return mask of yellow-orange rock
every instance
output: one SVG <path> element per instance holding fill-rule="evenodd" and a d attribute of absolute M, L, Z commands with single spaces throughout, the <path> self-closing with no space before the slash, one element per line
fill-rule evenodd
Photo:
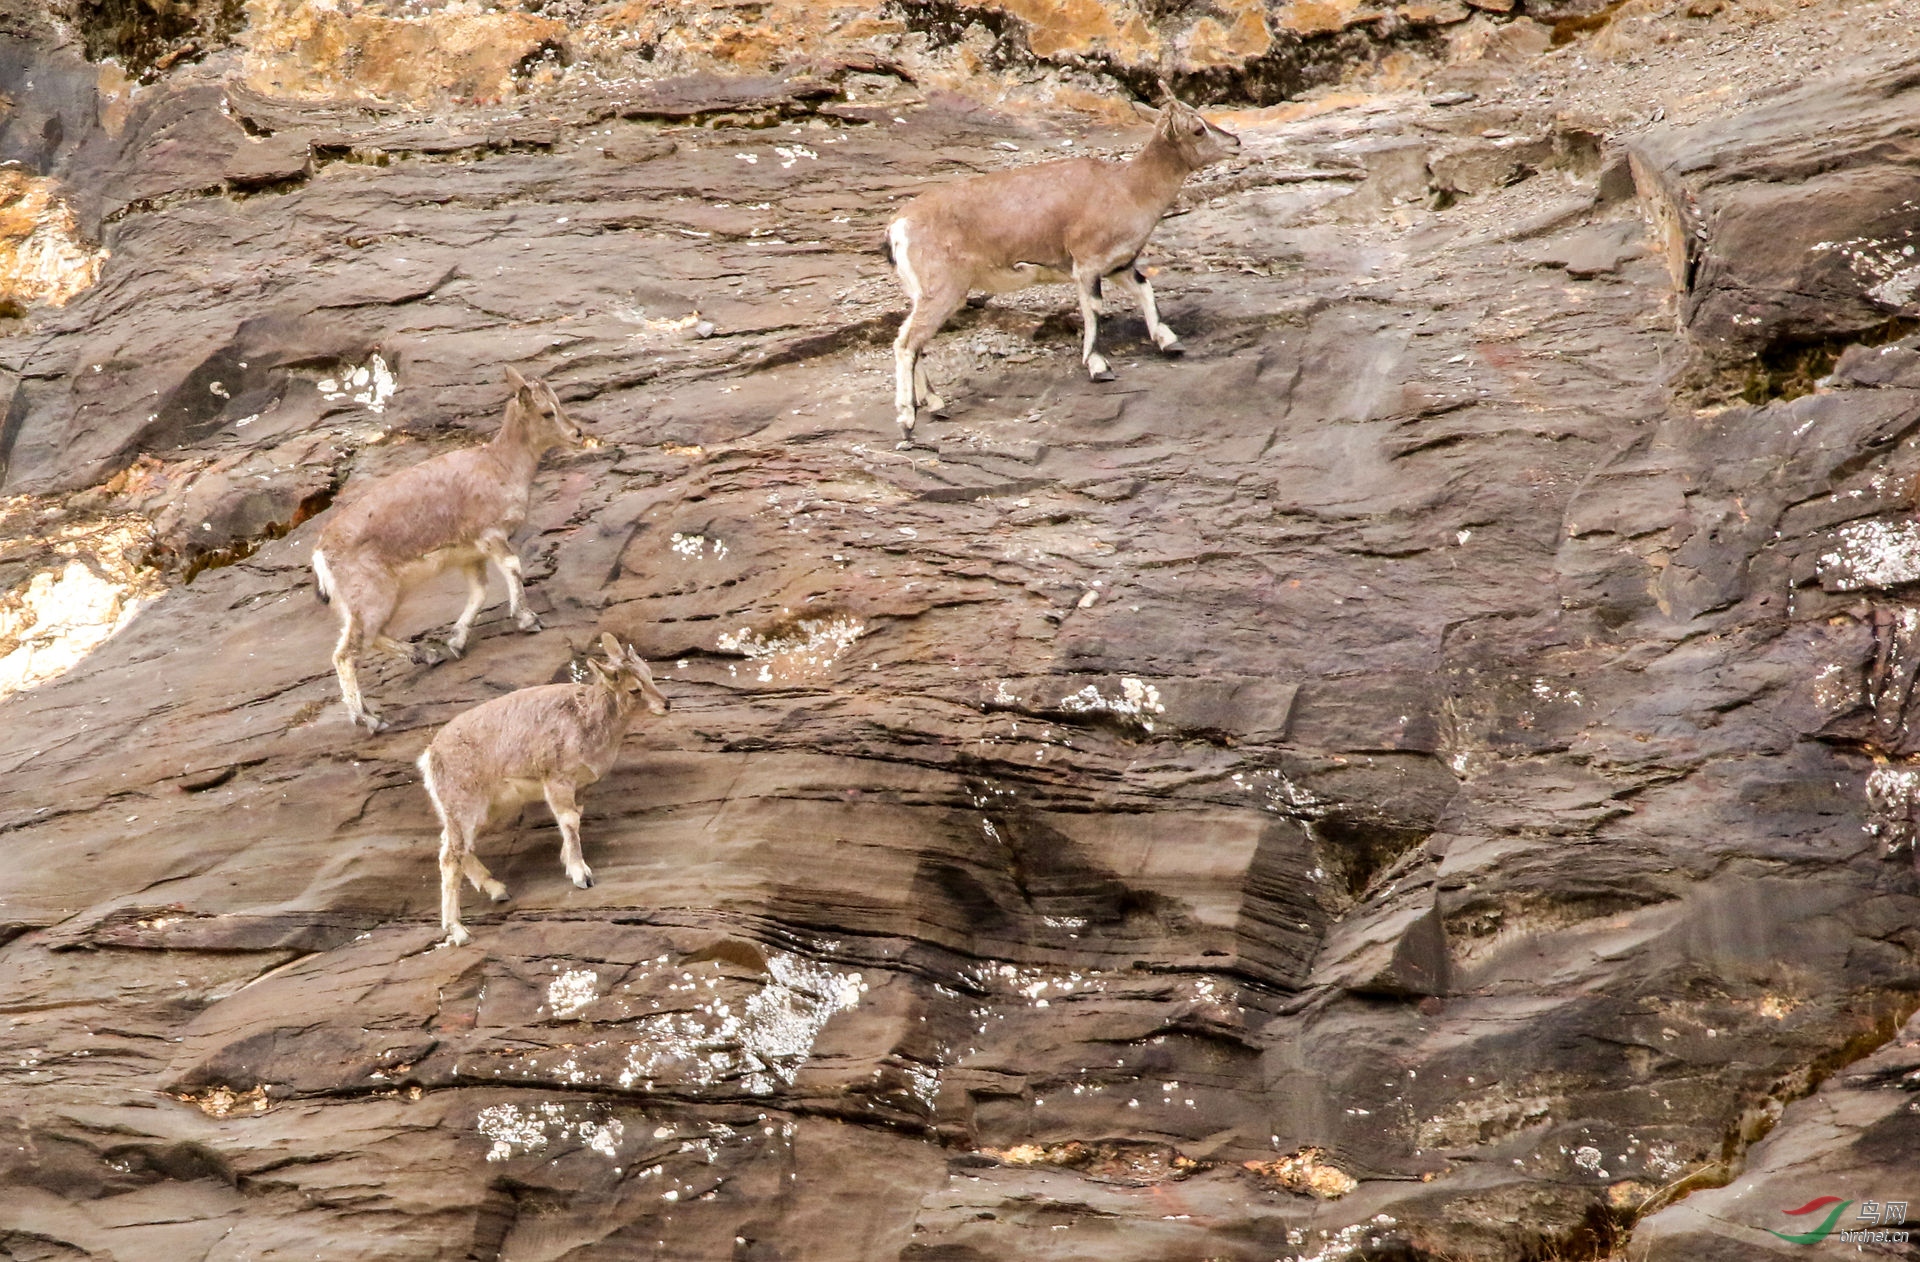
<path fill-rule="evenodd" d="M 244 74 L 250 86 L 263 93 L 294 98 L 367 97 L 421 105 L 444 98 L 498 100 L 515 94 L 527 64 L 545 49 L 564 45 L 566 24 L 544 16 L 510 12 L 482 12 L 460 6 L 418 16 L 390 16 L 369 6 L 346 3 L 325 7 L 302 0 L 249 0 Z"/>
<path fill-rule="evenodd" d="M 74 214 L 66 202 L 57 195 L 53 181 L 14 170 L 0 169 L 0 305 L 23 307 L 29 304 L 60 306 L 96 281 L 109 252 L 89 248 L 80 238 Z"/>

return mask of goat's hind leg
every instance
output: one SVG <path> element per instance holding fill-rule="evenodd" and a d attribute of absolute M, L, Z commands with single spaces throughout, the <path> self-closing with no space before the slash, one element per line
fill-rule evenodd
<path fill-rule="evenodd" d="M 396 590 L 380 588 L 366 593 L 360 603 L 361 640 L 367 647 L 413 664 L 434 664 L 439 658 L 432 650 L 397 640 L 385 633 L 385 628 L 397 607 L 399 594 Z"/>
<path fill-rule="evenodd" d="M 403 642 L 384 634 L 373 638 L 372 647 L 414 665 L 434 665 L 439 663 L 441 656 L 430 647 Z"/>
<path fill-rule="evenodd" d="M 929 389 L 922 357 L 936 334 L 964 303 L 967 295 L 964 285 L 952 282 L 945 283 L 916 297 L 913 308 L 903 323 L 896 341 L 896 402 L 904 432 L 911 432 L 913 403 L 920 400 L 936 411 L 945 405 Z"/>
<path fill-rule="evenodd" d="M 924 357 L 916 355 L 914 363 L 914 390 L 916 406 L 926 408 L 931 415 L 941 418 L 946 416 L 946 404 L 942 397 L 932 392 L 928 380 Z"/>
<path fill-rule="evenodd" d="M 922 358 L 933 337 L 967 299 L 966 285 L 944 276 L 927 277 L 924 256 L 917 260 L 910 226 L 902 219 L 891 230 L 892 257 L 900 280 L 912 305 L 895 339 L 895 409 L 904 447 L 911 444 L 917 406 L 923 404 L 938 415 L 944 413 L 945 402 L 930 391 Z"/>
<path fill-rule="evenodd" d="M 468 601 L 445 642 L 445 649 L 449 657 L 457 659 L 463 655 L 473 624 L 486 600 L 486 572 L 484 559 L 476 558 L 464 563 L 462 567 L 468 586 Z"/>
<path fill-rule="evenodd" d="M 549 781 L 543 786 L 545 799 L 553 813 L 563 838 L 562 859 L 566 871 L 575 886 L 582 889 L 591 888 L 594 882 L 591 870 L 584 861 L 579 832 L 580 813 L 575 800 L 575 786 L 562 781 Z"/>
<path fill-rule="evenodd" d="M 486 895 L 491 902 L 506 902 L 509 896 L 504 884 L 495 877 L 469 848 L 461 862 L 461 871 L 476 890 Z"/>
<path fill-rule="evenodd" d="M 1082 358 L 1092 380 L 1098 382 L 1113 381 L 1114 376 L 1107 362 L 1096 350 L 1100 302 L 1097 290 L 1100 279 L 1098 272 L 1076 264 L 1073 272 L 1083 324 L 1083 343 Z"/>
<path fill-rule="evenodd" d="M 1133 299 L 1140 309 L 1150 336 L 1158 348 L 1169 357 L 1183 354 L 1185 349 L 1172 329 L 1160 320 L 1151 284 L 1133 262 L 1107 275 L 1107 279 L 1111 280 Z"/>
<path fill-rule="evenodd" d="M 470 939 L 470 934 L 461 923 L 459 906 L 460 880 L 464 866 L 470 861 L 477 863 L 471 855 L 472 830 L 458 828 L 452 820 L 444 819 L 444 813 L 439 858 L 441 881 L 441 924 L 446 933 L 446 943 L 454 947 L 465 945 Z"/>
<path fill-rule="evenodd" d="M 382 716 L 366 707 L 357 674 L 356 659 L 363 629 L 360 618 L 341 600 L 341 633 L 332 656 L 332 661 L 341 690 L 343 702 L 348 710 L 351 722 L 365 726 L 375 734 L 388 726 Z"/>

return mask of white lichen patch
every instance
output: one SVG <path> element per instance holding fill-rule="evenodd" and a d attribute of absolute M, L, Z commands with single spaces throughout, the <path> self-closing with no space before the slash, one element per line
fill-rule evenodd
<path fill-rule="evenodd" d="M 1584 696 L 1576 689 L 1568 687 L 1561 687 L 1544 678 L 1536 678 L 1531 683 L 1530 692 L 1533 697 L 1541 701 L 1551 703 L 1564 703 L 1580 706 L 1584 704 Z"/>
<path fill-rule="evenodd" d="M 919 1064 L 909 1064 L 906 1069 L 910 1089 L 916 1098 L 922 1102 L 930 1112 L 934 1110 L 940 1087 L 940 1074 L 937 1069 Z"/>
<path fill-rule="evenodd" d="M 548 1130 L 553 1124 L 564 1121 L 566 1107 L 562 1105 L 549 1102 L 525 1107 L 510 1103 L 491 1106 L 482 1110 L 476 1120 L 477 1129 L 492 1143 L 486 1159 L 491 1162 L 506 1160 L 520 1153 L 545 1150 L 549 1143 Z"/>
<path fill-rule="evenodd" d="M 724 560 L 729 552 L 727 545 L 722 541 L 699 534 L 684 534 L 676 531 L 670 538 L 670 548 L 677 555 L 688 560 L 702 560 L 710 556 L 714 561 Z"/>
<path fill-rule="evenodd" d="M 1269 768 L 1251 772 L 1235 772 L 1228 778 L 1235 788 L 1255 796 L 1266 811 L 1310 819 L 1317 818 L 1326 814 L 1334 806 L 1334 801 L 1296 783 L 1278 769 Z"/>
<path fill-rule="evenodd" d="M 371 356 L 366 364 L 349 369 L 336 378 L 324 378 L 316 386 L 326 400 L 335 402 L 347 400 L 361 405 L 374 414 L 383 413 L 396 388 L 391 369 L 377 352 Z"/>
<path fill-rule="evenodd" d="M 583 1010 L 599 997 L 599 978 L 593 970 L 577 969 L 566 972 L 549 983 L 546 1002 L 551 1013 L 558 1018 L 568 1018 Z"/>
<path fill-rule="evenodd" d="M 1370 1219 L 1331 1231 L 1322 1229 L 1315 1233 L 1307 1228 L 1290 1229 L 1286 1237 L 1290 1245 L 1300 1247 L 1318 1243 L 1312 1252 L 1295 1255 L 1289 1262 L 1347 1262 L 1362 1250 L 1383 1243 L 1388 1231 L 1398 1223 L 1392 1216 L 1383 1213 L 1375 1215 Z"/>
<path fill-rule="evenodd" d="M 720 652 L 741 654 L 757 666 L 753 678 L 760 683 L 783 682 L 823 674 L 866 630 L 861 621 L 841 614 L 828 617 L 800 619 L 781 632 L 759 633 L 748 627 L 721 634 L 715 643 Z M 738 679 L 738 665 L 728 667 L 730 675 Z"/>
<path fill-rule="evenodd" d="M 1916 257 L 1916 246 L 1910 235 L 1904 240 L 1864 238 L 1818 243 L 1812 248 L 1815 253 L 1835 252 L 1845 258 L 1849 269 L 1861 282 L 1867 294 L 1877 302 L 1892 308 L 1904 308 L 1911 304 L 1920 287 L 1920 257 Z"/>
<path fill-rule="evenodd" d="M 1676 1145 L 1668 1141 L 1657 1141 L 1649 1145 L 1646 1160 L 1647 1169 L 1654 1175 L 1663 1179 L 1670 1179 L 1684 1168 L 1684 1162 L 1679 1159 Z"/>
<path fill-rule="evenodd" d="M 583 1144 L 591 1150 L 597 1152 L 611 1160 L 617 1157 L 619 1146 L 624 1136 L 624 1125 L 620 1119 L 612 1118 L 601 1124 L 583 1121 L 578 1126 L 577 1133 Z"/>
<path fill-rule="evenodd" d="M 859 973 L 843 973 L 800 957 L 777 952 L 768 958 L 769 981 L 746 999 L 739 1009 L 719 994 L 695 1004 L 688 1010 L 647 1016 L 638 1022 L 617 1080 L 622 1089 L 648 1088 L 659 1079 L 680 1086 L 713 1086 L 737 1080 L 749 1094 L 764 1095 L 792 1082 L 810 1054 L 817 1035 L 834 1014 L 856 1007 L 868 986 Z"/>
<path fill-rule="evenodd" d="M 90 249 L 80 238 L 77 219 L 68 204 L 55 193 L 56 182 L 20 171 L 0 169 L 0 300 L 58 307 L 94 284 L 111 252 L 105 249 Z"/>
<path fill-rule="evenodd" d="M 1844 663 L 1830 663 L 1817 673 L 1813 682 L 1813 692 L 1816 705 L 1825 713 L 1836 714 L 1853 709 L 1863 701 L 1863 689 L 1859 670 L 1855 665 Z"/>
<path fill-rule="evenodd" d="M 1012 964 L 984 962 L 963 970 L 962 975 L 975 990 L 1009 992 L 1036 1007 L 1048 1007 L 1050 1003 L 1077 994 L 1098 993 L 1107 987 L 1107 975 L 1100 970 L 1073 971 L 1054 973 L 1039 968 L 1018 966 Z"/>
<path fill-rule="evenodd" d="M 141 564 L 150 541 L 150 524 L 142 517 L 129 517 L 58 529 L 47 536 L 27 537 L 8 547 L 44 551 L 53 563 L 8 592 L 0 593 L 0 697 L 20 692 L 64 674 L 128 624 L 164 590 L 157 573 Z M 0 504 L 0 534 L 4 534 L 14 516 L 27 517 L 33 505 L 24 497 Z"/>
<path fill-rule="evenodd" d="M 1835 549 L 1818 557 L 1819 580 L 1828 590 L 1842 592 L 1872 588 L 1885 589 L 1920 580 L 1920 522 L 1870 519 L 1845 524 L 1838 529 Z"/>
<path fill-rule="evenodd" d="M 1093 683 L 1061 699 L 1058 708 L 1069 713 L 1107 713 L 1136 724 L 1146 733 L 1154 732 L 1154 716 L 1163 716 L 1166 710 L 1157 687 L 1134 677 L 1123 677 L 1120 681 L 1120 696 L 1110 698 L 1103 695 Z"/>
<path fill-rule="evenodd" d="M 1865 787 L 1868 808 L 1865 829 L 1870 835 L 1879 839 L 1886 854 L 1896 853 L 1913 842 L 1917 811 L 1920 806 L 1920 765 L 1908 763 L 1877 766 L 1867 775 Z"/>
<path fill-rule="evenodd" d="M 620 1146 L 626 1134 L 622 1120 L 606 1116 L 605 1106 L 592 1105 L 582 1106 L 548 1101 L 535 1104 L 502 1103 L 480 1110 L 475 1123 L 480 1134 L 491 1142 L 486 1160 L 493 1163 L 529 1153 L 539 1153 L 565 1142 L 574 1142 L 613 1161 L 618 1159 Z"/>

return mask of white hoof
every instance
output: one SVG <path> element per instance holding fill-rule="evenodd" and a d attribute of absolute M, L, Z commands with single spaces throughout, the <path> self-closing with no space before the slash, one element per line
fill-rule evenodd
<path fill-rule="evenodd" d="M 1153 333 L 1153 339 L 1157 347 L 1163 352 L 1170 355 L 1176 355 L 1182 353 L 1184 349 L 1180 344 L 1178 336 L 1168 327 L 1163 325 Z"/>
<path fill-rule="evenodd" d="M 515 620 L 519 630 L 527 634 L 537 633 L 543 630 L 543 626 L 538 616 L 530 611 L 528 611 Z"/>
<path fill-rule="evenodd" d="M 496 880 L 491 880 L 485 883 L 484 889 L 490 901 L 497 903 L 508 901 L 509 896 L 504 884 Z"/>
<path fill-rule="evenodd" d="M 461 925 L 456 924 L 449 929 L 445 940 L 445 944 L 452 947 L 464 946 L 470 942 L 470 933 Z"/>
<path fill-rule="evenodd" d="M 593 888 L 594 880 L 591 870 L 583 867 L 576 873 L 569 874 L 575 886 L 582 889 Z"/>

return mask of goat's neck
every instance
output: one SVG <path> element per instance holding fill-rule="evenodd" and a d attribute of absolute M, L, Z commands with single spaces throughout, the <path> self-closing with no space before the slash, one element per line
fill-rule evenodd
<path fill-rule="evenodd" d="M 1166 136 L 1156 130 L 1155 136 L 1127 163 L 1128 179 L 1143 202 L 1158 205 L 1161 210 L 1171 206 L 1192 169 Z"/>
<path fill-rule="evenodd" d="M 621 689 L 616 690 L 603 688 L 609 723 L 614 729 L 624 732 L 633 722 L 642 703 L 642 694 Z"/>
<path fill-rule="evenodd" d="M 489 445 L 505 471 L 517 481 L 530 483 L 546 446 L 535 443 L 528 413 L 515 402 L 510 402 L 501 426 Z"/>

